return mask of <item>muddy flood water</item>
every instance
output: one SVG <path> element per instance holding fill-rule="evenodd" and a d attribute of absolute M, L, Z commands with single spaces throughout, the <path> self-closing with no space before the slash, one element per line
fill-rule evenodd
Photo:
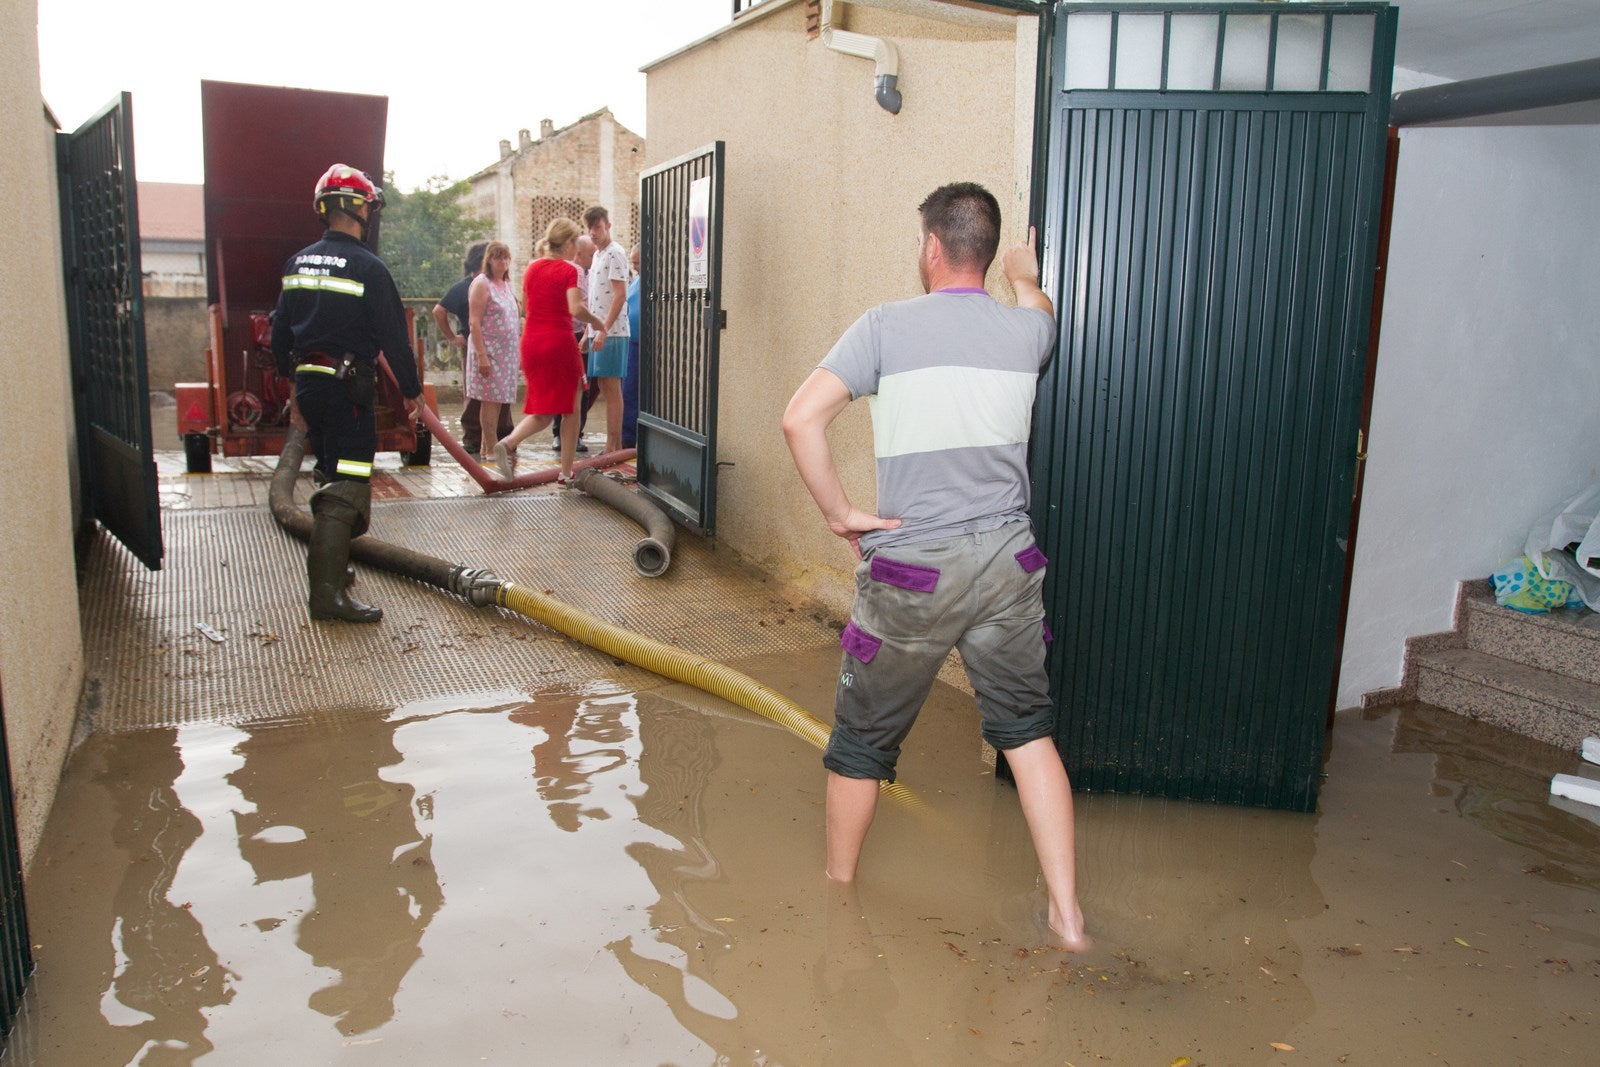
<path fill-rule="evenodd" d="M 584 692 L 510 693 L 308 715 L 302 723 L 245 729 L 214 724 L 89 737 L 73 754 L 27 890 L 37 969 L 7 1064 L 1076 1064 L 1593 1064 L 1600 1053 L 1600 816 L 1548 802 L 1549 774 L 1578 770 L 1579 758 L 1422 706 L 1337 721 L 1318 814 L 1302 815 L 1103 795 L 1078 795 L 1081 887 L 1096 950 L 1078 958 L 1042 948 L 1044 896 L 1014 791 L 994 779 L 967 695 L 939 685 L 907 747 L 900 771 L 922 808 L 883 803 L 854 892 L 827 886 L 822 876 L 822 773 L 816 751 L 779 728 L 683 686 L 627 693 L 601 683 Z M 827 708 L 837 653 L 822 650 L 734 664 L 812 709 Z"/>

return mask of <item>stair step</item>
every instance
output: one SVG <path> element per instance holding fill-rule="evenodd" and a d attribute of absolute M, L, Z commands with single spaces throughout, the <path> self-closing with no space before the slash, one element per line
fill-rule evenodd
<path fill-rule="evenodd" d="M 1600 686 L 1600 615 L 1583 609 L 1565 609 L 1539 614 L 1522 613 L 1497 604 L 1486 583 L 1472 583 L 1466 592 L 1464 628 L 1467 648 Z"/>
<path fill-rule="evenodd" d="M 1580 752 L 1584 738 L 1600 730 L 1600 685 L 1466 648 L 1454 648 L 1429 652 L 1415 657 L 1417 699 L 1495 724 L 1574 752 Z"/>

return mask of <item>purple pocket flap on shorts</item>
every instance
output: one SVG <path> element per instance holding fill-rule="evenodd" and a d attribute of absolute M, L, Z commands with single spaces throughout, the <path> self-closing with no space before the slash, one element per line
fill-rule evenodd
<path fill-rule="evenodd" d="M 935 589 L 940 573 L 940 569 L 901 562 L 875 555 L 870 562 L 870 576 L 875 581 L 914 591 L 931 592 Z"/>
<path fill-rule="evenodd" d="M 1047 621 L 1042 621 L 1042 633 L 1044 643 L 1048 644 L 1053 642 L 1053 633 L 1050 628 Z"/>
<path fill-rule="evenodd" d="M 1026 572 L 1031 573 L 1045 567 L 1047 563 L 1047 558 L 1035 543 L 1022 551 L 1015 554 L 1015 558 Z"/>
<path fill-rule="evenodd" d="M 862 663 L 870 663 L 881 646 L 882 639 L 873 636 L 862 630 L 853 622 L 848 623 L 841 635 L 840 644 L 844 651 Z"/>

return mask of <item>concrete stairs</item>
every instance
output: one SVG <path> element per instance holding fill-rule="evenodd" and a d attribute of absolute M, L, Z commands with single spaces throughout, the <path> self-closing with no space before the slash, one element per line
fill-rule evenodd
<path fill-rule="evenodd" d="M 1390 703 L 1402 699 L 1415 699 L 1484 721 L 1574 752 L 1580 751 L 1584 737 L 1600 736 L 1600 615 L 1581 609 L 1530 615 L 1499 606 L 1486 579 L 1460 583 L 1453 631 L 1407 639 L 1404 681 L 1399 689 L 1369 695 L 1363 705 Z"/>

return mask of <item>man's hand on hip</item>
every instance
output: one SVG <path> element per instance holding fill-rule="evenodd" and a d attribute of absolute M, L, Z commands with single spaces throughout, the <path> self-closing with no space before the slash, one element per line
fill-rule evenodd
<path fill-rule="evenodd" d="M 841 380 L 830 371 L 819 368 L 809 376 L 792 397 L 784 415 L 782 428 L 798 471 L 832 532 L 849 542 L 857 557 L 861 556 L 859 541 L 862 534 L 875 530 L 899 528 L 900 519 L 885 519 L 851 505 L 840 481 L 826 437 L 827 427 L 851 401 L 851 395 Z"/>
<path fill-rule="evenodd" d="M 895 529 L 903 525 L 900 519 L 885 519 L 873 514 L 851 507 L 843 518 L 828 521 L 829 529 L 836 535 L 848 541 L 857 559 L 862 557 L 859 542 L 862 535 L 873 530 Z"/>

